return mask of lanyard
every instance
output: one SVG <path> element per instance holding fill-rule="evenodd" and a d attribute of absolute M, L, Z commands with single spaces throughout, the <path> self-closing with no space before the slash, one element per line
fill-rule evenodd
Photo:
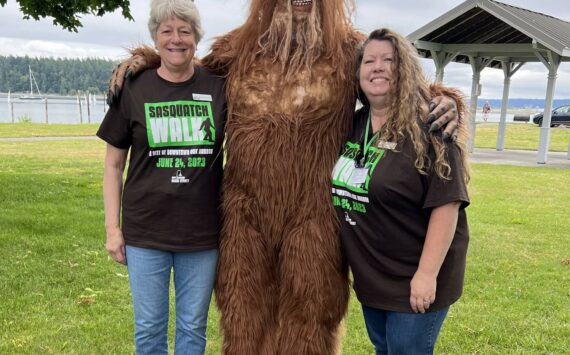
<path fill-rule="evenodd" d="M 369 132 L 369 128 L 371 125 L 371 114 L 369 111 L 366 127 L 364 141 L 364 147 L 363 156 L 360 162 L 361 167 L 362 165 L 363 167 L 366 160 L 367 153 L 370 147 L 377 138 L 380 132 L 380 131 L 376 132 L 373 136 L 369 143 L 368 140 Z"/>

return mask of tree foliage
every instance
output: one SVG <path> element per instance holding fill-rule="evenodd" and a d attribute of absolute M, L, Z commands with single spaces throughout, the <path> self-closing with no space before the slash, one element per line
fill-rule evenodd
<path fill-rule="evenodd" d="M 77 32 L 78 28 L 82 26 L 81 20 L 81 15 L 88 14 L 99 16 L 103 16 L 105 13 L 112 12 L 120 8 L 124 17 L 130 20 L 133 19 L 129 8 L 130 4 L 130 0 L 33 0 L 17 0 L 20 6 L 20 10 L 24 15 L 24 19 L 28 19 L 32 18 L 36 20 L 47 17 L 52 17 L 54 25 L 58 25 L 69 31 Z M 8 0 L 0 0 L 0 6 L 4 6 Z"/>
<path fill-rule="evenodd" d="M 74 94 L 79 91 L 89 91 L 93 93 L 105 93 L 107 89 L 107 83 L 113 68 L 116 63 L 110 60 L 96 59 L 66 59 L 38 58 L 7 56 L 0 56 L 0 92 L 28 92 L 30 89 L 29 68 L 31 68 L 35 79 L 42 94 L 59 94 L 63 95 Z"/>

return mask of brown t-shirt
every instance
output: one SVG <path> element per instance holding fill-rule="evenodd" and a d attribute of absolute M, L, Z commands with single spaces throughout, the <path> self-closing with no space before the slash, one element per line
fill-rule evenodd
<path fill-rule="evenodd" d="M 126 82 L 119 105 L 110 108 L 97 133 L 99 137 L 117 148 L 130 149 L 130 159 L 122 199 L 122 228 L 126 244 L 169 251 L 194 251 L 216 248 L 221 227 L 221 212 L 220 208 L 222 173 L 222 156 L 221 152 L 226 116 L 226 105 L 223 79 L 210 73 L 205 69 L 195 65 L 195 73 L 188 81 L 177 83 L 167 81 L 159 77 L 156 70 L 148 70 Z"/>
<path fill-rule="evenodd" d="M 360 302 L 370 307 L 391 311 L 412 312 L 409 302 L 410 292 L 410 282 L 417 269 L 427 231 L 431 209 L 452 202 L 461 202 L 455 236 L 437 278 L 436 300 L 429 310 L 434 311 L 450 305 L 458 299 L 462 292 L 468 240 L 468 227 L 464 208 L 470 203 L 462 173 L 462 164 L 455 144 L 446 144 L 448 162 L 451 167 L 451 180 L 440 179 L 430 168 L 427 175 L 420 174 L 414 165 L 416 155 L 410 138 L 398 143 L 394 149 L 388 144 L 381 144 L 382 149 L 372 144 L 363 160 L 364 138 L 368 121 L 368 110 L 364 107 L 355 114 L 354 131 L 333 171 L 333 203 L 340 219 L 343 247 L 352 271 L 355 291 Z M 355 167 L 357 163 L 368 169 L 365 178 L 359 177 Z M 431 162 L 435 161 L 431 145 L 429 151 Z M 370 132 L 368 142 L 373 139 Z"/>

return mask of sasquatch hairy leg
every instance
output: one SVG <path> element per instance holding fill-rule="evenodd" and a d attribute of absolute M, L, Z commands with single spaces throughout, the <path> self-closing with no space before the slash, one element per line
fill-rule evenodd
<path fill-rule="evenodd" d="M 347 310 L 349 291 L 347 268 L 341 253 L 340 242 L 333 219 L 325 224 L 323 218 L 304 221 L 284 237 L 280 255 L 280 292 L 278 342 L 279 354 L 318 355 L 339 353 L 339 325 Z"/>
<path fill-rule="evenodd" d="M 220 245 L 218 272 L 215 289 L 217 304 L 221 312 L 221 325 L 224 337 L 224 342 L 222 352 L 227 355 L 261 354 L 277 354 L 272 347 L 274 343 L 265 340 L 275 336 L 278 293 L 276 286 L 276 258 L 270 243 L 252 223 L 254 217 L 249 203 L 235 193 L 227 192 L 225 197 L 226 201 L 225 218 Z"/>

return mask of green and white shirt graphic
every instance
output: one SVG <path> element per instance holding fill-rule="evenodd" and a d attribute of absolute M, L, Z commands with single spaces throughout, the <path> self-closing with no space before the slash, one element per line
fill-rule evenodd
<path fill-rule="evenodd" d="M 151 148 L 179 146 L 214 145 L 216 137 L 214 120 L 211 102 L 195 101 L 182 101 L 177 101 L 154 103 L 145 103 L 145 113 L 147 128 L 148 141 Z"/>
<path fill-rule="evenodd" d="M 337 162 L 333 170 L 332 176 L 333 190 L 333 205 L 343 208 L 344 210 L 365 213 L 367 204 L 369 203 L 368 190 L 371 177 L 378 163 L 385 153 L 385 150 L 371 146 L 363 153 L 360 143 L 347 142 L 344 150 Z M 353 176 L 357 168 L 362 168 L 367 169 L 367 175 L 363 183 L 354 183 Z M 362 166 L 358 166 L 358 157 L 364 155 L 364 160 Z"/>
<path fill-rule="evenodd" d="M 385 150 L 370 146 L 366 153 L 366 159 L 363 166 L 364 169 L 368 169 L 368 173 L 365 182 L 361 184 L 354 184 L 352 181 L 353 174 L 357 168 L 357 158 L 361 152 L 361 147 L 359 143 L 347 142 L 344 151 L 334 167 L 332 177 L 334 186 L 343 187 L 353 192 L 368 194 L 368 187 L 372 173 L 379 161 L 385 153 Z"/>

